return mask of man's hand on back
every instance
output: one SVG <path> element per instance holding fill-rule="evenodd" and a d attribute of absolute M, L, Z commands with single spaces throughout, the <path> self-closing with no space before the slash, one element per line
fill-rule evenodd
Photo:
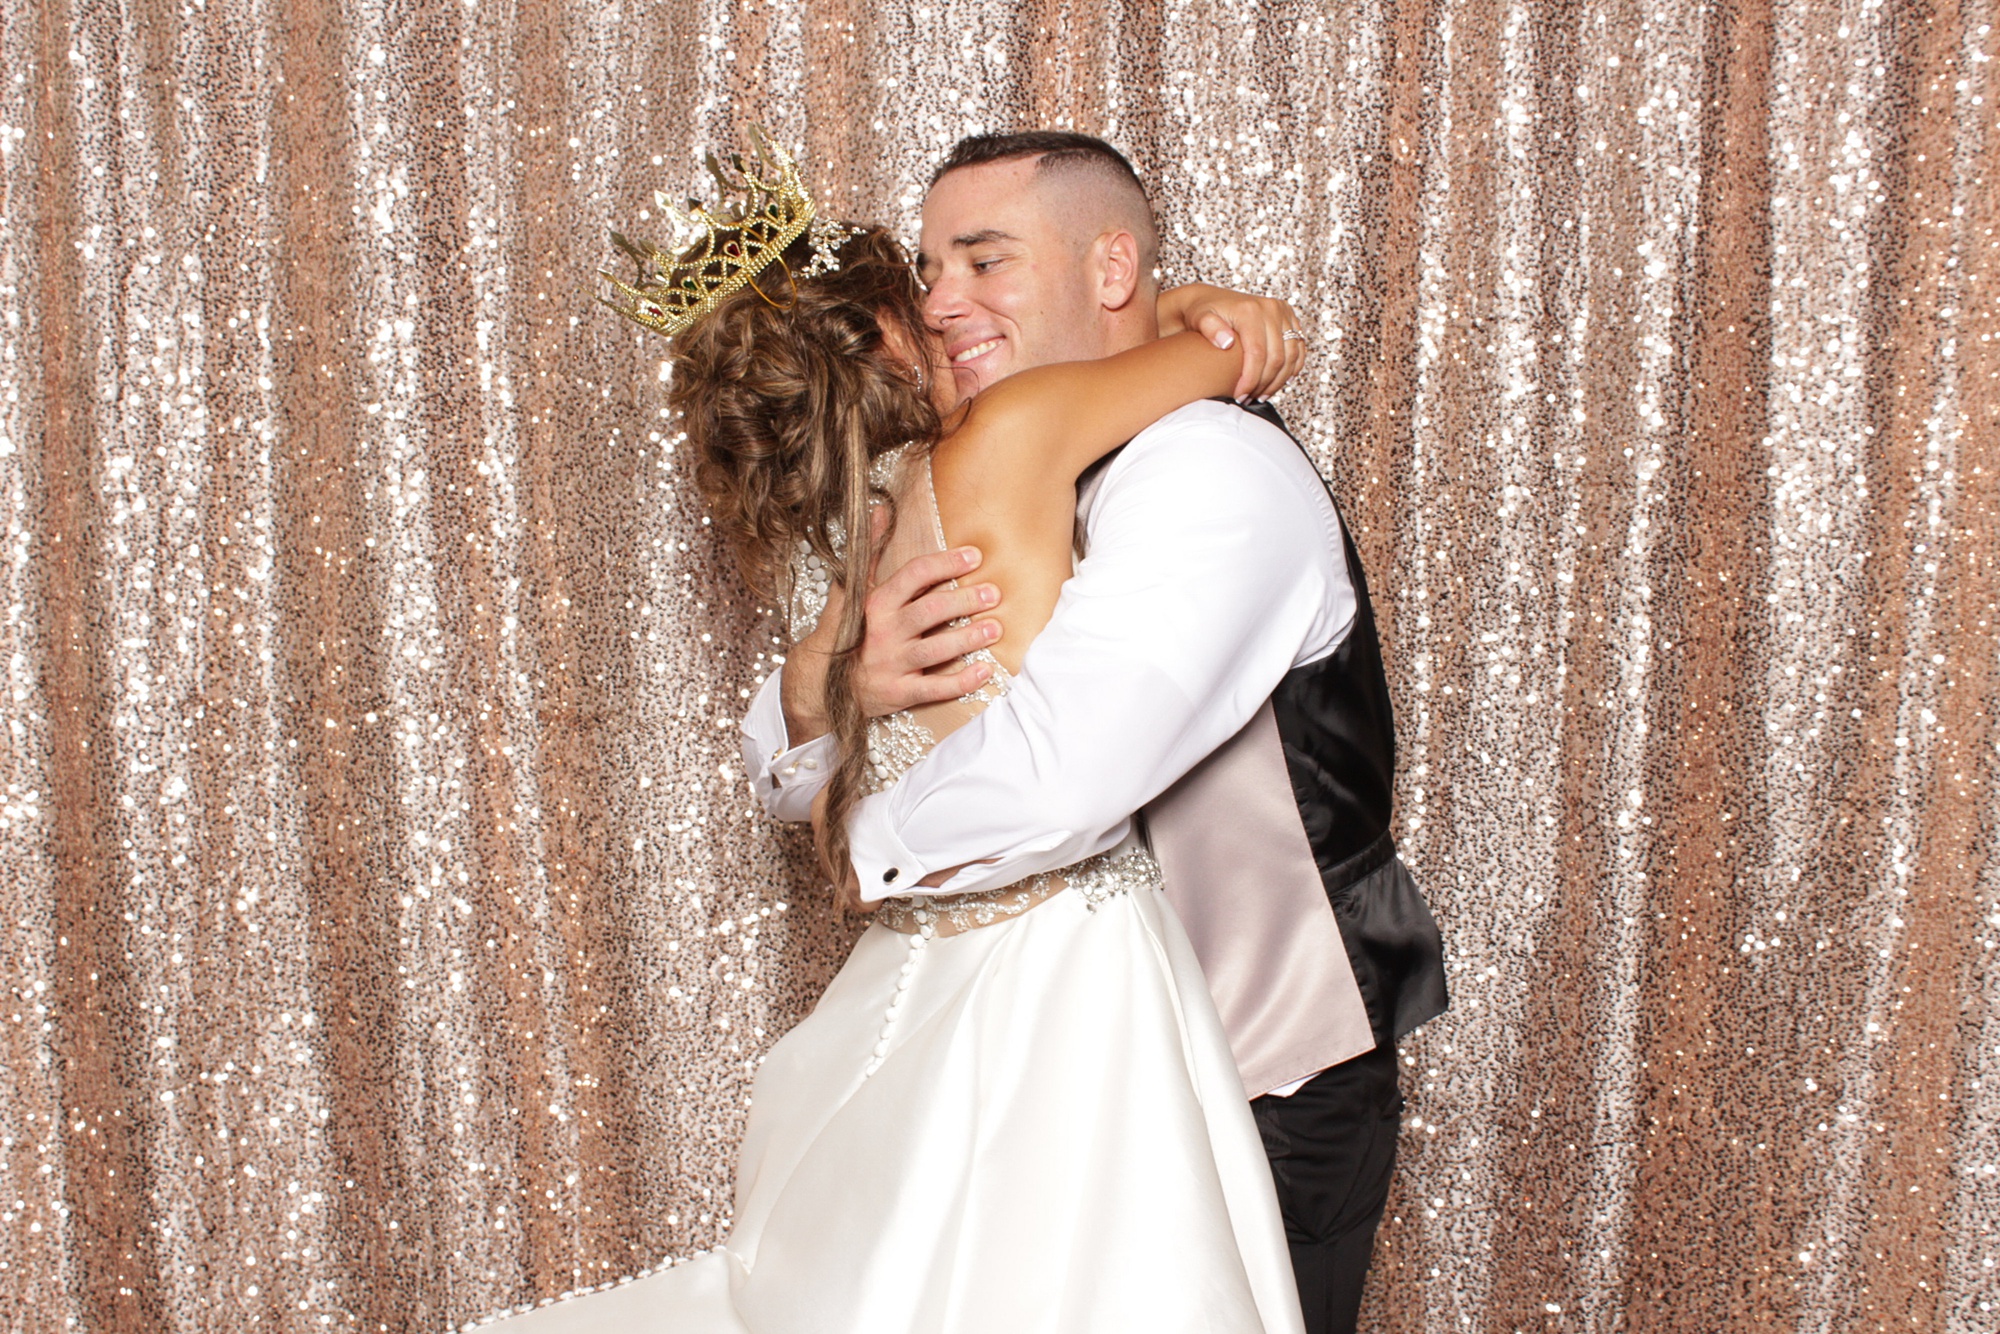
<path fill-rule="evenodd" d="M 871 718 L 968 694 L 991 677 L 991 666 L 979 662 L 953 667 L 963 656 L 994 643 L 1000 636 L 1000 625 L 992 619 L 955 627 L 949 623 L 992 610 L 999 602 L 999 590 L 990 583 L 952 588 L 949 583 L 977 568 L 981 556 L 975 548 L 962 547 L 915 557 L 873 588 L 865 606 L 866 631 L 854 680 L 863 715 Z"/>
<path fill-rule="evenodd" d="M 952 588 L 951 581 L 971 573 L 980 564 L 977 549 L 962 547 L 915 557 L 872 588 L 864 608 L 865 631 L 853 682 L 864 717 L 873 718 L 923 704 L 957 698 L 974 690 L 991 677 L 991 667 L 981 662 L 952 667 L 962 656 L 998 641 L 1001 626 L 991 620 L 953 628 L 950 622 L 992 610 L 999 602 L 999 591 L 990 583 Z M 780 687 L 790 744 L 798 746 L 828 732 L 824 687 L 843 608 L 843 590 L 835 587 L 814 631 L 792 648 Z M 879 518 L 874 539 L 882 536 Z"/>

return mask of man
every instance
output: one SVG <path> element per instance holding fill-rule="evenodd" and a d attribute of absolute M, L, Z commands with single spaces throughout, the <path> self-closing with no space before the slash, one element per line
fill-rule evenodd
<path fill-rule="evenodd" d="M 1281 426 L 1238 405 L 1208 402 L 1177 411 L 1143 432 L 1085 483 L 1079 509 L 1087 552 L 1009 692 L 852 815 L 855 891 L 865 901 L 917 890 L 956 893 L 1001 886 L 1115 846 L 1138 811 L 1213 991 L 1271 1161 L 1309 1330 L 1353 1330 L 1372 1241 L 1388 1190 L 1401 1109 L 1393 1041 L 1445 1007 L 1440 942 L 1389 836 L 1394 744 L 1389 701 L 1361 568 L 1323 481 Z M 1060 132 L 963 140 L 936 173 L 924 207 L 920 267 L 929 292 L 925 310 L 967 395 L 1031 365 L 1109 355 L 1154 337 L 1156 230 L 1143 189 L 1125 159 L 1102 141 Z M 952 551 L 915 560 L 871 591 L 857 687 L 871 715 L 959 694 L 977 684 L 979 669 L 951 665 L 982 640 L 947 622 L 983 610 L 979 587 L 950 588 L 977 558 Z M 816 707 L 820 674 L 801 656 L 766 685 L 745 725 L 753 782 L 775 813 L 799 817 L 830 766 Z"/>

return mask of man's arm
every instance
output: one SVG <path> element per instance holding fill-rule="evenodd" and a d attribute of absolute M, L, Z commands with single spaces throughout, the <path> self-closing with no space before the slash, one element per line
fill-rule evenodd
<path fill-rule="evenodd" d="M 742 723 L 742 751 L 745 770 L 758 801 L 774 819 L 802 822 L 810 818 L 811 802 L 832 774 L 836 753 L 832 738 L 823 732 L 794 745 L 782 703 L 784 667 L 778 667 L 760 689 Z"/>
<path fill-rule="evenodd" d="M 1005 698 L 948 737 L 889 790 L 862 801 L 849 822 L 854 864 L 865 900 L 911 891 L 937 871 L 965 867 L 944 881 L 941 892 L 972 892 L 1069 863 L 1110 846 L 1124 820 L 1248 722 L 1293 664 L 1331 648 L 1351 624 L 1355 599 L 1346 578 L 1337 521 L 1316 475 L 1292 442 L 1266 423 L 1221 405 L 1198 405 L 1135 442 L 1116 463 L 1090 516 L 1090 550 Z"/>
<path fill-rule="evenodd" d="M 866 635 L 853 678 L 865 718 L 879 717 L 895 711 L 961 697 L 985 684 L 991 669 L 977 662 L 951 667 L 975 649 L 991 646 L 1001 635 L 997 620 L 955 628 L 949 623 L 998 606 L 998 589 L 987 583 L 952 589 L 949 582 L 972 574 L 981 561 L 975 548 L 963 548 L 915 557 L 871 590 L 865 613 Z M 804 821 L 836 762 L 836 749 L 825 739 L 824 680 L 841 595 L 836 589 L 819 623 L 759 693 L 743 723 L 745 767 L 756 796 L 774 818 Z M 1193 328 L 1222 350 L 1244 338 L 1238 396 L 1253 392 L 1266 398 L 1299 372 L 1306 344 L 1280 339 L 1279 332 L 1298 323 L 1287 304 L 1194 283 L 1162 294 L 1159 307 L 1163 335 Z M 880 543 L 886 511 L 878 511 L 871 539 Z"/>

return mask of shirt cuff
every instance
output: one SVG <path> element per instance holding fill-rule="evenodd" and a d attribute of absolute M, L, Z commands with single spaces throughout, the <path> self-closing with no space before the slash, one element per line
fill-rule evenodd
<path fill-rule="evenodd" d="M 903 843 L 889 822 L 888 792 L 873 794 L 856 805 L 848 820 L 850 859 L 857 875 L 859 899 L 872 903 L 892 895 L 924 892 L 915 887 L 927 872 Z"/>
<path fill-rule="evenodd" d="M 1025 841 L 1004 854 L 959 863 L 950 858 L 939 858 L 943 866 L 959 865 L 959 869 L 938 886 L 923 886 L 919 883 L 936 868 L 926 864 L 906 845 L 891 822 L 890 800 L 893 790 L 877 793 L 857 804 L 848 821 L 850 862 L 856 873 L 859 899 L 870 904 L 892 896 L 918 895 L 935 896 L 976 893 L 1009 885 L 1030 875 L 1066 864 L 1075 857 L 1061 857 L 1051 865 L 1045 855 L 1076 838 L 1073 830 L 1059 830 Z"/>
<path fill-rule="evenodd" d="M 827 734 L 797 746 L 790 746 L 781 700 L 781 675 L 775 672 L 760 690 L 742 724 L 744 763 L 754 794 L 774 819 L 809 820 L 812 800 L 832 775 L 836 751 L 832 737 Z"/>

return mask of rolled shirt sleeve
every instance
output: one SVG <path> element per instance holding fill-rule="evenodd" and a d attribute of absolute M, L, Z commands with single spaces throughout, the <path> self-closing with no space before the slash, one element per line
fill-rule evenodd
<path fill-rule="evenodd" d="M 931 893 L 963 893 L 1005 885 L 1113 847 L 1130 829 L 1130 816 L 1247 723 L 1291 667 L 1329 652 L 1352 622 L 1355 603 L 1332 503 L 1311 463 L 1284 433 L 1228 404 L 1203 403 L 1176 412 L 1143 433 L 1112 463 L 1085 516 L 1089 550 L 1006 695 L 945 739 L 892 787 L 861 802 L 850 819 L 852 855 L 864 899 L 911 892 L 933 870 L 964 867 Z"/>
<path fill-rule="evenodd" d="M 741 725 L 743 762 L 755 796 L 772 818 L 793 821 L 809 820 L 813 799 L 829 779 L 834 768 L 836 749 L 832 736 L 826 734 L 797 746 L 791 746 L 781 700 L 782 666 L 774 670 L 754 699 Z"/>

